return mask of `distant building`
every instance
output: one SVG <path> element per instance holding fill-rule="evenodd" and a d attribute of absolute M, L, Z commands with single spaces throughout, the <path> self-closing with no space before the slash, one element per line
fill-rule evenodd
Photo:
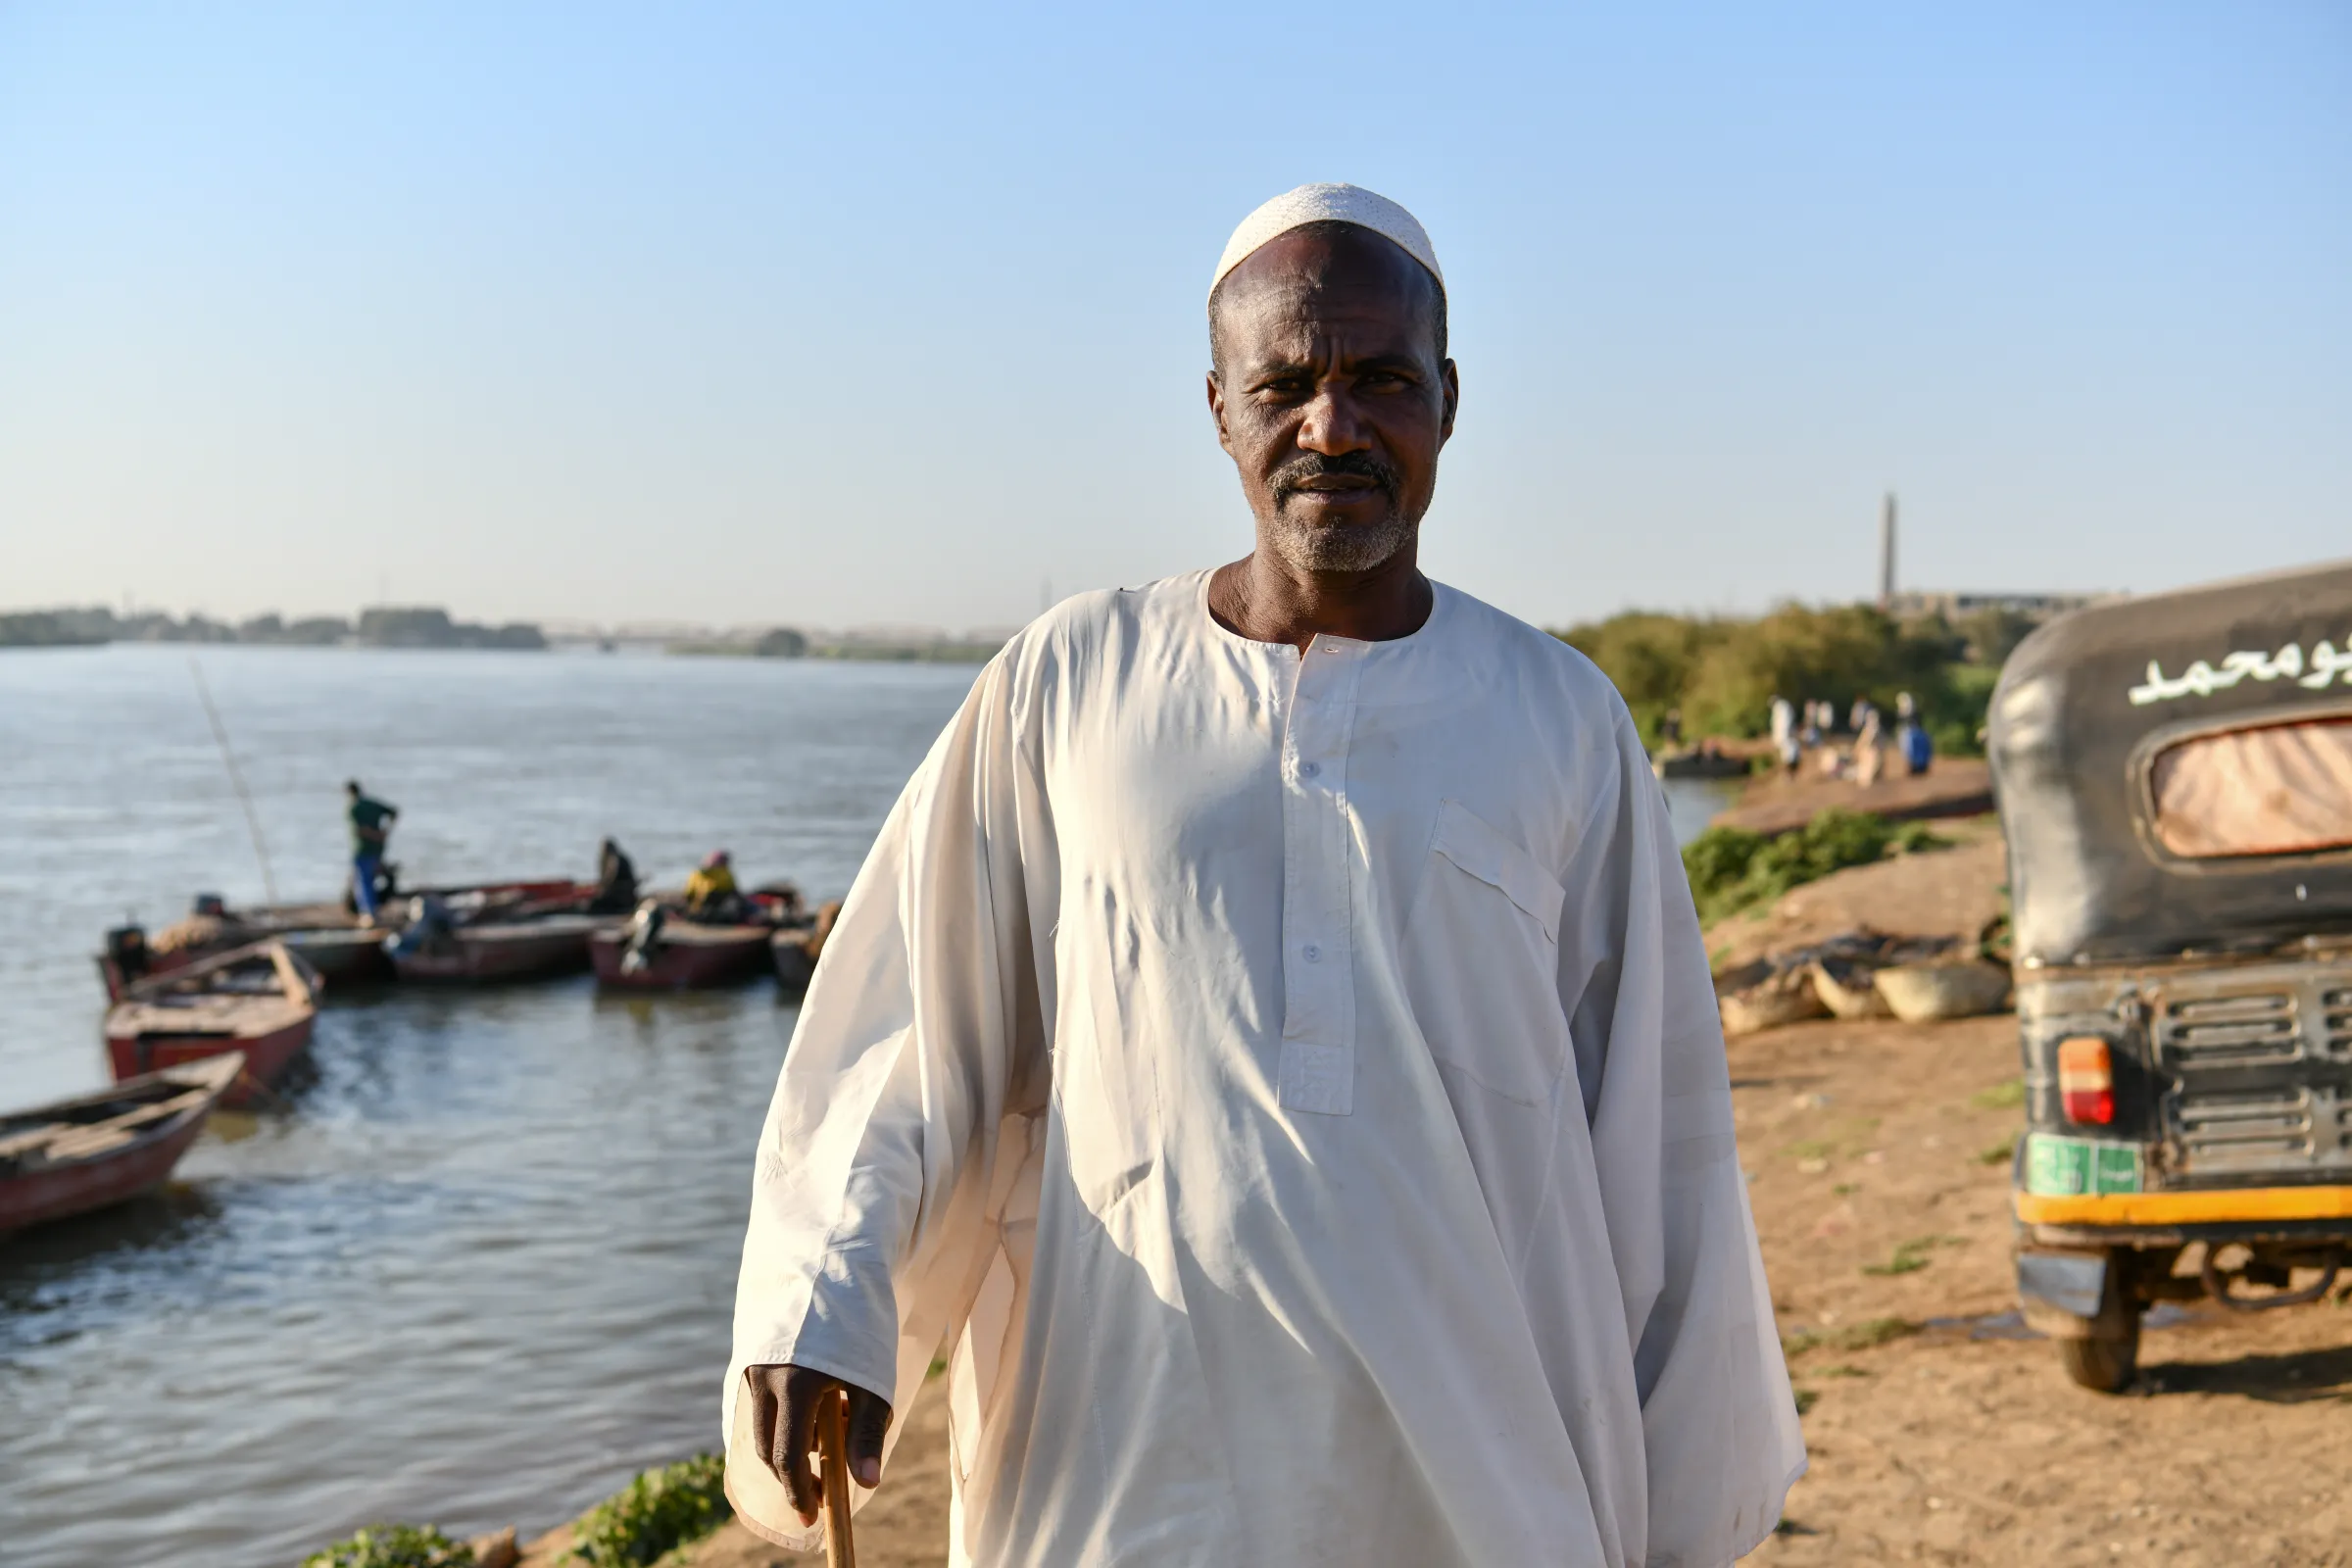
<path fill-rule="evenodd" d="M 1899 620 L 1939 614 L 1949 621 L 1987 612 L 2000 612 L 2043 620 L 2064 612 L 2127 596 L 2110 592 L 2080 594 L 1981 591 L 1896 592 L 1887 598 L 1885 608 Z"/>

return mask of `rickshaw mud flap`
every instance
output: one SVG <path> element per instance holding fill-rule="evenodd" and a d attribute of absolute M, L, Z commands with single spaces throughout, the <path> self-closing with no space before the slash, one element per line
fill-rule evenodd
<path fill-rule="evenodd" d="M 2103 1253 L 2029 1251 L 2017 1255 L 2017 1282 L 2021 1306 L 2029 1327 L 2053 1337 L 2080 1338 L 2090 1336 L 2107 1296 L 2108 1275 L 2113 1265 Z"/>

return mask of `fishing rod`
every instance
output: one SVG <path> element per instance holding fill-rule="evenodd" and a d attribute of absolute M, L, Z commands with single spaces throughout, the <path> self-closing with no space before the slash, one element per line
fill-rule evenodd
<path fill-rule="evenodd" d="M 264 885 L 269 902 L 273 905 L 279 902 L 262 828 L 250 794 L 235 761 L 227 734 L 209 691 L 209 687 L 197 657 L 191 653 L 188 661 L 198 693 L 226 770 L 244 813 L 260 865 Z"/>

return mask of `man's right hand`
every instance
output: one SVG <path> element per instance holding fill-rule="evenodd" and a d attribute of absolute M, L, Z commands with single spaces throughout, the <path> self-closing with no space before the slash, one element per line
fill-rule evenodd
<path fill-rule="evenodd" d="M 809 1461 L 815 1447 L 815 1423 L 821 1397 L 847 1392 L 849 1473 L 859 1485 L 870 1490 L 879 1484 L 884 1435 L 892 1418 L 891 1406 L 883 1397 L 825 1373 L 788 1363 L 746 1368 L 747 1392 L 754 1401 L 753 1426 L 758 1458 L 778 1477 L 804 1525 L 813 1524 L 822 1508 L 823 1489 Z"/>

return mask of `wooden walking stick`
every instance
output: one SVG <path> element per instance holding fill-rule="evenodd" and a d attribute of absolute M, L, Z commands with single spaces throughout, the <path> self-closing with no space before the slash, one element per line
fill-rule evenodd
<path fill-rule="evenodd" d="M 816 1417 L 816 1447 L 821 1469 L 826 1558 L 830 1568 L 857 1568 L 852 1530 L 851 1484 L 848 1450 L 846 1391 L 833 1390 L 821 1398 Z"/>

